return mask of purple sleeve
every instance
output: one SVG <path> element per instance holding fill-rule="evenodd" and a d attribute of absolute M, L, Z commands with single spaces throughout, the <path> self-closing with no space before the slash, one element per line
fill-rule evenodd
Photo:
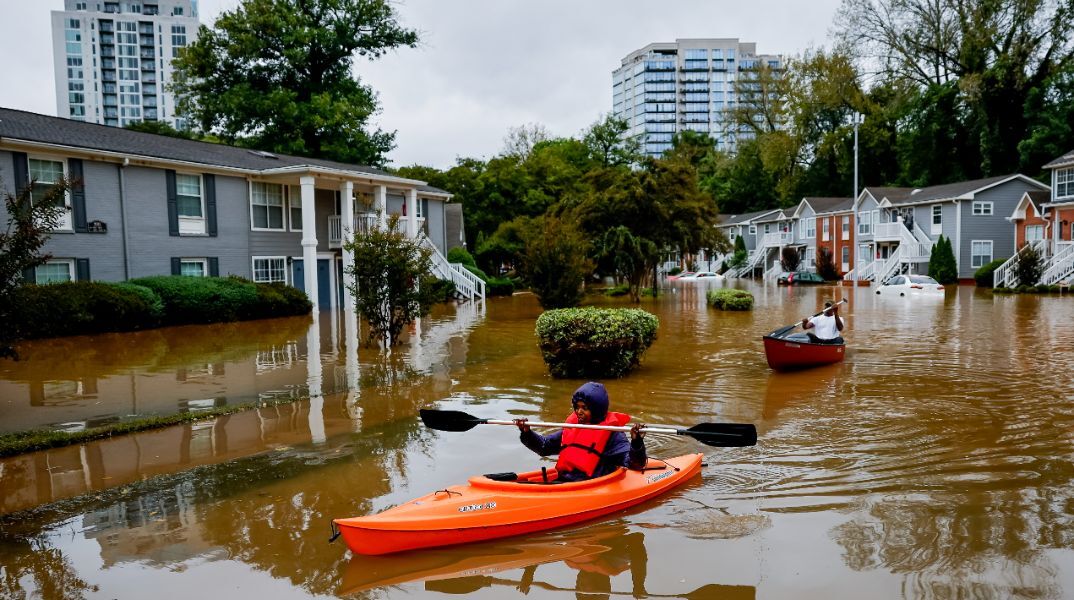
<path fill-rule="evenodd" d="M 532 430 L 520 433 L 520 440 L 525 446 L 536 453 L 541 456 L 547 456 L 557 454 L 561 451 L 561 443 L 562 431 L 557 431 L 547 436 L 542 436 Z"/>

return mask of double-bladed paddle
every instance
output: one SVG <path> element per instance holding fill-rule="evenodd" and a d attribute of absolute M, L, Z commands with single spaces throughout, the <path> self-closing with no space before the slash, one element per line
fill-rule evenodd
<path fill-rule="evenodd" d="M 689 436 L 709 446 L 724 447 L 742 447 L 755 445 L 757 438 L 756 429 L 753 424 L 721 423 L 701 423 L 687 429 L 659 426 L 648 426 L 641 428 L 641 432 L 672 434 Z M 426 426 L 440 431 L 463 432 L 483 424 L 515 426 L 515 420 L 484 419 L 459 411 L 428 409 L 420 409 L 420 417 Z M 627 432 L 631 430 L 631 426 L 615 426 L 527 421 L 528 426 L 588 429 Z"/>

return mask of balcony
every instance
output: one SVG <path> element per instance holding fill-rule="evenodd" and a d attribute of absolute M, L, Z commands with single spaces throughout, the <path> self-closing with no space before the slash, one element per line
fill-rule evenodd
<path fill-rule="evenodd" d="M 342 248 L 343 233 L 342 228 L 342 217 L 338 215 L 328 216 L 328 242 L 329 248 Z M 364 234 L 379 226 L 380 221 L 378 213 L 359 213 L 354 216 L 354 226 L 351 231 Z M 396 232 L 406 234 L 406 218 L 401 216 L 396 226 Z M 418 231 L 423 231 L 425 221 L 424 217 L 416 217 Z"/>
<path fill-rule="evenodd" d="M 903 236 L 902 231 L 907 229 L 900 222 L 889 222 L 887 223 L 879 223 L 875 225 L 874 239 L 879 242 L 888 242 L 901 241 Z"/>
<path fill-rule="evenodd" d="M 764 234 L 762 241 L 762 246 L 766 248 L 777 248 L 787 246 L 793 242 L 793 234 L 789 232 L 774 232 L 770 233 Z"/>

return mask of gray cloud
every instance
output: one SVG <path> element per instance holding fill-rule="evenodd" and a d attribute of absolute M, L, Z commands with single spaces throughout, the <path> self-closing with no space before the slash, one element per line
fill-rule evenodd
<path fill-rule="evenodd" d="M 795 54 L 825 43 L 838 0 L 755 0 L 751 2 L 684 0 L 660 3 L 638 0 L 411 0 L 395 3 L 403 24 L 423 32 L 421 46 L 397 50 L 376 61 L 356 60 L 355 74 L 378 91 L 382 109 L 375 125 L 397 133 L 397 147 L 391 154 L 393 165 L 425 164 L 442 168 L 450 166 L 458 156 L 488 158 L 501 151 L 507 129 L 529 123 L 541 123 L 554 135 L 575 135 L 611 109 L 611 74 L 624 55 L 649 43 L 694 37 L 735 37 L 757 43 L 759 53 Z M 0 53 L 6 57 L 0 72 L 6 85 L 0 87 L 0 105 L 55 115 L 55 91 L 50 34 L 50 11 L 63 8 L 62 0 L 0 0 Z M 238 0 L 199 0 L 201 19 L 204 24 L 237 5 Z"/>

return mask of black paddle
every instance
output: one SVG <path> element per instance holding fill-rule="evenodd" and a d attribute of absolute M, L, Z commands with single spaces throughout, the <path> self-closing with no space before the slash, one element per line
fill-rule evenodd
<path fill-rule="evenodd" d="M 776 330 L 766 336 L 768 337 L 779 338 L 784 336 L 788 332 L 800 325 L 800 321 Z M 848 300 L 843 299 L 830 306 L 806 318 L 813 318 L 822 314 L 841 304 L 845 304 Z"/>
<path fill-rule="evenodd" d="M 529 583 L 534 587 L 550 591 L 565 592 L 574 592 L 581 596 L 591 594 L 595 597 L 603 596 L 625 596 L 659 598 L 684 598 L 688 600 L 697 600 L 718 598 L 722 600 L 753 600 L 757 590 L 752 586 L 738 586 L 714 584 L 707 584 L 693 591 L 682 594 L 669 594 L 647 593 L 643 596 L 631 592 L 603 591 L 586 592 L 582 590 L 562 587 L 539 581 Z M 495 585 L 504 585 L 518 588 L 524 582 L 500 578 L 493 576 L 475 575 L 439 580 L 429 580 L 425 582 L 425 590 L 447 594 L 471 594 L 483 588 Z"/>
<path fill-rule="evenodd" d="M 687 429 L 649 426 L 641 428 L 641 432 L 673 434 L 689 436 L 709 446 L 724 447 L 742 447 L 755 445 L 757 438 L 756 429 L 753 424 L 719 423 L 702 423 Z M 468 431 L 478 425 L 486 424 L 515 426 L 514 420 L 504 420 L 484 419 L 459 411 L 428 409 L 420 409 L 420 417 L 425 425 L 436 430 L 456 432 Z M 529 426 L 589 429 L 629 432 L 632 428 L 628 426 L 612 426 L 526 421 Z"/>

